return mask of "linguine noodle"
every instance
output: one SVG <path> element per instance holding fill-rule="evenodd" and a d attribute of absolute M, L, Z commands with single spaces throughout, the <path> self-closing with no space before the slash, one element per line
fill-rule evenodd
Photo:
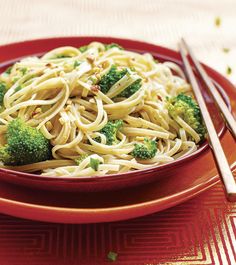
<path fill-rule="evenodd" d="M 180 67 L 171 62 L 160 63 L 154 60 L 151 54 L 140 54 L 115 47 L 107 49 L 103 43 L 94 42 L 89 45 L 87 50 L 83 52 L 73 47 L 61 47 L 48 52 L 40 58 L 34 57 L 26 58 L 14 64 L 9 74 L 3 73 L 0 78 L 10 87 L 5 94 L 3 102 L 3 109 L 0 113 L 0 144 L 4 144 L 4 139 L 9 121 L 19 117 L 29 125 L 41 131 L 45 138 L 49 139 L 52 147 L 52 159 L 32 164 L 7 167 L 12 169 L 27 172 L 36 172 L 40 171 L 42 175 L 53 176 L 87 176 L 111 174 L 146 168 L 170 162 L 193 152 L 197 149 L 197 144 L 200 140 L 198 133 L 192 128 L 178 115 L 175 119 L 168 114 L 166 98 L 175 96 L 182 92 L 191 95 L 192 93 L 191 86 L 186 82 L 184 74 Z M 102 92 L 98 84 L 101 77 L 108 72 L 112 65 L 129 68 L 133 70 L 121 78 L 106 94 Z M 157 151 L 154 157 L 150 159 L 136 159 L 131 155 L 135 143 L 142 141 L 145 137 L 155 140 L 157 145 Z M 100 131 L 109 120 L 123 119 L 123 126 L 117 134 L 118 142 L 112 145 L 106 144 L 106 137 Z M 139 90 L 129 97 L 119 97 L 120 93 L 140 78 L 142 79 L 142 84 Z M 91 158 L 99 160 L 97 171 L 90 166 Z M 85 154 L 89 155 L 80 164 L 76 164 L 75 160 Z M 95 140 L 100 136 L 100 141 Z"/>

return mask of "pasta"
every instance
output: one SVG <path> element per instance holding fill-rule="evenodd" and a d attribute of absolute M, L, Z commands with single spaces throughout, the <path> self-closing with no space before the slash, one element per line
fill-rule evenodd
<path fill-rule="evenodd" d="M 182 93 L 192 96 L 191 86 L 186 82 L 184 73 L 179 66 L 171 62 L 158 63 L 149 53 L 142 54 L 122 49 L 116 45 L 106 45 L 98 42 L 94 42 L 80 49 L 73 47 L 60 47 L 46 53 L 41 58 L 35 57 L 25 58 L 13 65 L 10 71 L 1 74 L 0 81 L 5 82 L 8 87 L 3 99 L 2 109 L 0 113 L 0 146 L 6 144 L 6 133 L 8 124 L 18 117 L 28 125 L 39 130 L 46 139 L 50 142 L 52 155 L 51 159 L 23 165 L 1 165 L 4 167 L 26 172 L 39 172 L 43 175 L 52 176 L 66 176 L 75 177 L 111 174 L 143 169 L 173 161 L 179 158 L 190 154 L 196 150 L 201 138 L 198 133 L 183 117 L 170 115 L 168 98 L 175 97 Z M 142 143 L 148 139 L 155 142 L 155 153 L 152 157 L 143 159 L 134 155 L 135 144 Z M 118 70 L 123 73 L 120 79 L 112 85 L 106 93 L 102 90 L 102 78 L 112 70 Z M 114 122 L 118 120 L 123 122 L 116 134 L 117 140 L 109 144 L 103 129 L 110 121 Z M 127 97 L 127 88 L 135 88 L 135 84 L 139 88 Z"/>

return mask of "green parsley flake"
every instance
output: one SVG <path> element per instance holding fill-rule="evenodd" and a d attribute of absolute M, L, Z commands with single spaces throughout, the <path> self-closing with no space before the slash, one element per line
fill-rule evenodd
<path fill-rule="evenodd" d="M 7 68 L 5 72 L 5 73 L 9 75 L 10 74 L 13 67 L 14 66 L 11 66 Z"/>
<path fill-rule="evenodd" d="M 117 260 L 118 254 L 112 251 L 110 251 L 107 256 L 108 259 L 113 262 Z"/>
<path fill-rule="evenodd" d="M 83 53 L 88 50 L 88 45 L 83 45 L 85 46 L 82 46 L 78 48 L 81 53 Z"/>
<path fill-rule="evenodd" d="M 71 58 L 71 56 L 65 55 L 63 54 L 59 54 L 55 56 L 55 59 L 70 58 Z M 54 58 L 53 57 L 53 59 L 54 59 Z"/>
<path fill-rule="evenodd" d="M 114 43 L 109 43 L 111 44 L 104 44 L 105 48 L 105 50 L 108 50 L 113 48 L 117 48 L 121 50 L 124 50 L 124 48 L 118 44 Z"/>
<path fill-rule="evenodd" d="M 98 159 L 90 158 L 90 167 L 94 169 L 96 171 L 98 171 L 98 167 L 100 163 L 100 161 Z"/>
<path fill-rule="evenodd" d="M 22 88 L 22 86 L 20 85 L 16 87 L 14 91 L 17 92 L 21 90 Z"/>
<path fill-rule="evenodd" d="M 96 84 L 98 80 L 95 76 L 91 76 L 91 77 L 87 79 L 90 80 L 94 86 Z"/>
<path fill-rule="evenodd" d="M 15 83 L 21 78 L 19 76 L 15 76 L 12 78 L 12 82 Z"/>
<path fill-rule="evenodd" d="M 224 48 L 222 49 L 224 53 L 227 53 L 231 50 L 228 48 Z"/>
<path fill-rule="evenodd" d="M 220 27 L 221 23 L 221 18 L 219 16 L 215 18 L 215 25 L 216 27 Z"/>
<path fill-rule="evenodd" d="M 74 62 L 74 68 L 75 68 L 81 64 L 81 62 L 77 60 Z"/>
<path fill-rule="evenodd" d="M 0 82 L 0 109 L 3 102 L 4 96 L 7 90 L 6 84 L 4 82 Z"/>
<path fill-rule="evenodd" d="M 23 75 L 25 75 L 28 70 L 28 69 L 24 67 L 25 68 L 21 68 L 20 71 L 22 74 Z"/>
<path fill-rule="evenodd" d="M 227 66 L 226 72 L 229 76 L 232 72 L 232 68 L 229 66 Z"/>
<path fill-rule="evenodd" d="M 88 154 L 83 154 L 78 157 L 80 158 L 75 159 L 75 163 L 78 165 L 80 165 L 81 162 L 88 157 Z"/>

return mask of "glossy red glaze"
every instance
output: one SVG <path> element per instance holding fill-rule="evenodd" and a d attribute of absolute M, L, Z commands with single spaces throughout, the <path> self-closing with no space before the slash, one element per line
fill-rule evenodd
<path fill-rule="evenodd" d="M 191 198 L 215 185 L 219 180 L 213 159 L 205 152 L 198 160 L 193 163 L 188 163 L 184 169 L 178 171 L 174 174 L 155 182 L 147 184 L 120 190 L 88 193 L 47 191 L 12 184 L 5 182 L 1 182 L 0 189 L 0 208 L 2 213 L 24 218 L 43 221 L 63 223 L 91 223 L 106 222 L 124 220 L 145 215 L 163 210 L 170 207 L 174 206 Z M 223 136 L 222 143 L 233 169 L 236 165 L 235 162 L 236 158 L 235 147 L 235 143 L 228 132 Z"/>
<path fill-rule="evenodd" d="M 64 191 L 79 191 L 83 192 L 92 191 L 98 191 L 125 188 L 155 181 L 162 178 L 168 179 L 170 177 L 180 173 L 184 170 L 186 166 L 192 165 L 193 160 L 195 164 L 200 158 L 199 154 L 203 155 L 203 151 L 209 146 L 205 143 L 194 153 L 188 156 L 165 165 L 158 166 L 143 170 L 139 170 L 126 173 L 108 175 L 108 176 L 72 178 L 64 177 L 49 177 L 23 173 L 4 169 L 0 169 L 0 179 L 9 182 L 34 188 Z M 121 45 L 127 49 L 142 53 L 147 52 L 152 53 L 154 57 L 161 61 L 172 61 L 182 66 L 179 54 L 172 50 L 147 43 L 124 39 L 101 37 L 69 37 L 67 38 L 59 38 L 35 40 L 11 44 L 0 47 L 0 70 L 4 70 L 10 64 L 25 56 L 41 54 L 49 50 L 60 46 L 69 45 L 77 47 L 87 44 L 93 41 L 99 41 L 105 43 L 115 42 Z M 205 96 L 216 127 L 219 134 L 223 132 L 224 124 L 214 104 L 212 99 L 200 80 L 198 81 L 204 91 Z M 233 87 L 228 81 L 212 69 L 205 67 L 208 73 L 212 78 L 227 102 L 227 97 L 224 90 L 227 92 L 232 91 Z M 208 159 L 211 155 L 208 148 L 206 154 Z"/>
<path fill-rule="evenodd" d="M 25 177 L 15 172 L 1 171 L 1 178 L 8 179 L 9 182 L 1 181 L 0 190 L 0 208 L 2 213 L 37 220 L 67 223 L 85 223 L 104 222 L 122 220 L 140 216 L 159 211 L 175 205 L 192 197 L 216 184 L 219 180 L 212 155 L 208 152 L 203 152 L 201 156 L 197 156 L 180 167 L 173 166 L 169 166 L 170 170 L 167 171 L 165 177 L 152 183 L 141 185 L 120 190 L 88 193 L 63 191 L 58 191 L 58 189 L 65 184 L 65 180 L 51 180 L 50 185 L 56 185 L 56 190 L 52 191 L 34 189 L 32 183 L 27 183 L 27 179 L 33 182 L 38 176 L 30 175 Z M 77 38 L 55 39 L 53 45 L 52 40 L 41 40 L 37 45 L 37 41 L 27 42 L 29 47 L 33 46 L 36 50 L 30 52 L 40 52 L 42 44 L 46 45 L 45 51 L 57 46 L 80 43 L 85 44 L 93 40 L 94 38 L 81 39 L 79 43 Z M 233 85 L 225 78 L 210 68 L 206 68 L 208 73 L 219 87 L 223 87 L 229 96 L 234 115 L 236 115 L 236 91 Z M 222 143 L 230 164 L 234 169 L 236 157 L 235 148 L 235 143 L 228 132 L 222 136 Z M 172 58 L 179 57 L 175 52 L 159 47 L 152 45 L 137 42 L 137 48 L 141 49 L 143 46 L 149 50 L 168 55 Z M 23 55 L 27 55 L 28 50 L 23 43 L 6 46 L 9 51 L 15 51 L 14 56 L 21 56 L 20 50 L 21 46 Z M 132 48 L 133 41 L 106 39 L 100 38 L 105 42 L 116 41 L 128 48 Z M 114 178 L 111 176 L 108 178 L 101 178 L 101 182 L 105 185 L 110 185 L 108 180 Z M 31 185 L 31 188 L 13 184 L 21 181 L 26 185 Z M 3 54 L 0 47 L 0 56 L 6 56 L 5 60 L 9 60 L 9 54 Z M 146 172 L 145 177 L 151 177 L 153 168 Z M 137 172 L 137 183 L 142 178 L 142 172 Z M 50 181 L 42 179 L 37 183 L 44 185 Z M 121 175 L 117 182 L 122 181 L 123 176 Z M 219 116 L 216 121 L 221 124 Z M 15 46 L 20 48 L 17 51 Z M 134 174 L 133 180 L 132 181 L 136 179 Z M 94 183 L 98 182 L 95 178 Z"/>

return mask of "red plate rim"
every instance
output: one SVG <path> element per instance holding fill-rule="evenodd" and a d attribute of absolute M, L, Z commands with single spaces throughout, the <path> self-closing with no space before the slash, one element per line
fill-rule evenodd
<path fill-rule="evenodd" d="M 0 197 L 1 212 L 7 214 L 11 214 L 15 216 L 37 220 L 52 222 L 71 223 L 84 223 L 103 222 L 116 221 L 141 216 L 168 208 L 177 204 L 183 202 L 208 189 L 217 183 L 219 180 L 218 176 L 214 173 L 205 180 L 196 185 L 195 184 L 180 191 L 163 197 L 140 202 L 136 202 L 131 204 L 124 204 L 120 206 L 93 208 L 75 208 L 55 206 L 33 203 L 24 202 L 8 198 Z M 206 67 L 209 72 L 218 76 L 219 83 L 224 81 L 232 91 L 233 85 L 224 77 L 211 68 Z M 169 49 L 143 42 L 137 41 L 141 44 L 147 44 L 151 47 L 159 47 L 164 50 L 168 50 L 173 53 L 174 51 Z M 71 37 L 57 38 L 39 39 L 41 40 L 70 39 L 72 38 Z M 94 38 L 107 39 L 106 37 L 93 37 L 89 36 L 90 39 Z M 234 160 L 231 167 L 235 169 L 236 163 Z M 110 38 L 114 40 L 123 40 L 118 38 Z M 228 132 L 223 136 L 227 138 L 229 134 Z M 137 43 L 135 40 L 129 40 L 130 42 Z M 20 43 L 33 42 L 31 41 L 27 41 L 25 42 L 18 42 Z M 15 43 L 7 45 L 15 45 Z M 79 38 L 78 36 L 73 38 Z M 143 207 L 147 207 L 144 210 Z M 34 176 L 33 174 L 28 174 Z"/>
<path fill-rule="evenodd" d="M 59 177 L 55 176 L 43 176 L 35 174 L 22 172 L 3 168 L 0 168 L 0 173 L 16 173 L 20 177 L 33 180 L 51 181 L 55 181 L 55 180 L 59 182 L 63 181 L 70 182 L 72 181 L 77 183 L 82 181 L 83 182 L 106 181 L 115 178 L 126 176 L 130 178 L 137 173 L 147 174 L 154 169 L 163 170 L 167 168 L 170 169 L 174 167 L 178 166 L 187 161 L 199 155 L 205 151 L 209 149 L 209 144 L 205 141 L 200 148 L 191 154 L 166 164 L 159 165 L 151 167 L 146 169 L 142 169 L 128 172 L 112 174 L 101 176 L 82 176 L 78 178 L 62 176 Z M 54 40 L 55 42 L 61 40 L 67 40 L 73 39 L 75 40 L 80 39 L 84 40 L 84 44 L 87 44 L 92 41 L 103 41 L 107 42 L 108 38 L 112 42 L 127 41 L 131 44 L 147 45 L 153 48 L 161 49 L 171 53 L 178 53 L 177 51 L 161 46 L 138 40 L 122 38 L 111 37 L 99 36 L 72 36 L 70 37 L 62 37 L 35 39 L 17 42 L 1 45 L 0 48 L 6 48 L 11 47 L 12 49 L 16 45 L 35 43 Z M 28 56 L 26 55 L 6 62 L 0 63 L 0 68 L 6 67 L 10 64 L 21 58 Z M 228 106 L 230 108 L 229 100 L 223 89 L 221 91 Z M 219 133 L 219 136 L 222 137 L 226 130 L 226 126 L 224 126 Z M 204 64 L 202 64 L 206 70 L 210 71 L 218 73 Z M 181 62 L 179 54 L 179 62 Z M 174 60 L 170 56 L 170 60 Z"/>
<path fill-rule="evenodd" d="M 183 202 L 210 188 L 219 182 L 219 177 L 215 175 L 206 181 L 194 186 L 176 193 L 164 197 L 134 204 L 102 208 L 78 208 L 60 207 L 23 202 L 11 199 L 0 198 L 0 207 L 2 203 L 5 209 L 0 211 L 6 214 L 11 214 L 14 210 L 14 216 L 31 219 L 49 222 L 66 223 L 90 223 L 107 222 L 123 220 L 141 216 L 153 213 L 157 208 L 159 212 L 175 205 Z M 128 213 L 129 217 L 127 218 L 119 213 Z M 236 161 L 231 166 L 232 170 L 236 168 Z M 39 211 L 40 218 L 35 215 L 35 211 Z M 145 208 L 145 214 L 141 211 Z M 165 204 L 161 204 L 164 200 Z"/>

